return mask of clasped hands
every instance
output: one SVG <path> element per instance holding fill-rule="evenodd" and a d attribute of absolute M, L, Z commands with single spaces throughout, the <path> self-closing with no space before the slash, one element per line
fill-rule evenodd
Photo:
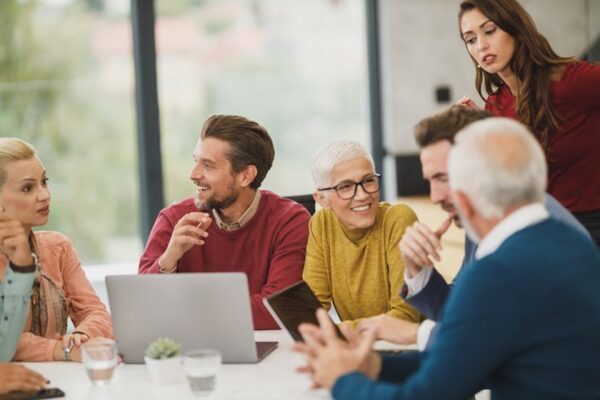
<path fill-rule="evenodd" d="M 319 326 L 311 324 L 301 324 L 299 330 L 305 342 L 296 342 L 293 347 L 294 351 L 304 356 L 306 364 L 298 368 L 298 372 L 308 374 L 313 382 L 313 387 L 323 387 L 331 390 L 339 377 L 354 371 L 363 373 L 371 379 L 375 379 L 379 374 L 381 367 L 381 357 L 371 349 L 376 336 L 372 330 L 365 330 L 359 333 L 342 323 L 342 332 L 348 341 L 345 341 L 338 337 L 333 323 L 324 309 L 318 309 L 317 314 Z"/>

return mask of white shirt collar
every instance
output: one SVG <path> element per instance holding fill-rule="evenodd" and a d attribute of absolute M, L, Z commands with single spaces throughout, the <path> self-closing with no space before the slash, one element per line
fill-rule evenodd
<path fill-rule="evenodd" d="M 475 254 L 475 259 L 480 259 L 496 251 L 506 239 L 515 233 L 530 226 L 540 222 L 549 217 L 549 213 L 545 206 L 541 203 L 534 203 L 522 207 L 511 213 L 497 224 L 485 237 L 479 244 Z"/>

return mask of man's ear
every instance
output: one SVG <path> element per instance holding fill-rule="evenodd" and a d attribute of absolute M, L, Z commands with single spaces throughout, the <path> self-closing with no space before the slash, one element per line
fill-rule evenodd
<path fill-rule="evenodd" d="M 470 199 L 464 192 L 460 190 L 453 192 L 453 198 L 456 203 L 456 205 L 461 211 L 464 217 L 472 220 L 475 213 L 475 209 Z"/>
<path fill-rule="evenodd" d="M 321 191 L 314 191 L 312 195 L 314 200 L 323 208 L 328 208 L 328 198 L 326 194 Z"/>
<path fill-rule="evenodd" d="M 238 181 L 241 187 L 248 187 L 253 182 L 257 175 L 258 171 L 257 172 L 257 167 L 254 165 L 248 165 L 242 169 L 238 174 Z"/>

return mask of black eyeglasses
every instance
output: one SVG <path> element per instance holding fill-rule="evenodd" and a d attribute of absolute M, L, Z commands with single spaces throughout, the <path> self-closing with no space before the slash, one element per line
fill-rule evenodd
<path fill-rule="evenodd" d="M 359 184 L 365 192 L 369 194 L 375 193 L 379 191 L 379 186 L 380 174 L 375 174 L 364 178 L 360 182 L 353 181 L 344 181 L 332 187 L 320 188 L 316 190 L 323 191 L 334 190 L 337 194 L 340 199 L 344 200 L 348 200 L 354 198 L 357 192 Z"/>

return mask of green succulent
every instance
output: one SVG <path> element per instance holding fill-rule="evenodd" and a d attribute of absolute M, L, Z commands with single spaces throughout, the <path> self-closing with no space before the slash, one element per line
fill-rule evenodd
<path fill-rule="evenodd" d="M 151 343 L 147 348 L 145 352 L 146 356 L 152 359 L 165 359 L 174 357 L 180 355 L 182 347 L 179 343 L 167 337 L 163 337 Z"/>

